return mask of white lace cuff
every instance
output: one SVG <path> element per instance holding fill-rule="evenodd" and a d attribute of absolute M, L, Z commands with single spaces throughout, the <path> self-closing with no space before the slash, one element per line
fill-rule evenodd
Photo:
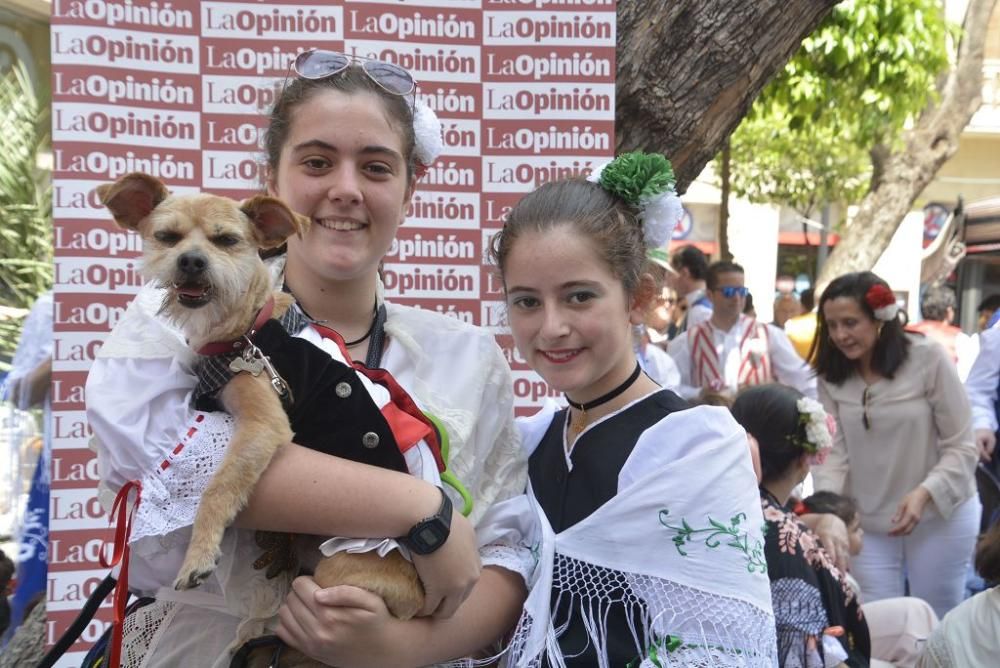
<path fill-rule="evenodd" d="M 519 574 L 525 582 L 526 587 L 530 588 L 531 577 L 536 565 L 536 560 L 530 549 L 524 546 L 518 546 L 494 543 L 480 547 L 480 557 L 483 566 L 494 566 Z"/>

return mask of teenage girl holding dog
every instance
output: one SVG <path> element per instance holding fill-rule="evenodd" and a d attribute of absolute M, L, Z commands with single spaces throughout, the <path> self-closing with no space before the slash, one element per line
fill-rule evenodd
<path fill-rule="evenodd" d="M 550 406 L 521 423 L 524 447 L 529 451 L 530 488 L 541 515 L 544 536 L 538 574 L 510 649 L 518 665 L 615 666 L 773 666 L 777 650 L 761 530 L 763 520 L 746 435 L 724 408 L 692 407 L 641 372 L 633 349 L 632 326 L 641 323 L 655 291 L 652 276 L 644 271 L 647 248 L 665 244 L 680 213 L 669 162 L 662 156 L 636 153 L 622 155 L 589 178 L 549 183 L 520 200 L 492 243 L 492 255 L 502 275 L 512 336 L 525 360 L 554 388 L 565 393 L 569 408 Z"/>
<path fill-rule="evenodd" d="M 123 662 L 130 666 L 228 666 L 236 638 L 258 633 L 243 619 L 272 617 L 282 603 L 278 635 L 315 659 L 344 668 L 369 665 L 420 666 L 474 653 L 497 641 L 516 621 L 526 594 L 524 579 L 535 563 L 524 543 L 526 466 L 513 425 L 512 382 L 505 359 L 490 334 L 435 313 L 386 303 L 377 270 L 404 218 L 415 187 L 419 162 L 432 163 L 441 132 L 432 114 L 414 103 L 416 85 L 409 73 L 393 65 L 319 50 L 300 54 L 270 118 L 266 142 L 269 191 L 312 221 L 303 237 L 289 239 L 286 253 L 270 261 L 276 285 L 290 291 L 307 317 L 339 332 L 352 358 L 389 371 L 424 411 L 439 417 L 450 439 L 450 469 L 471 493 L 474 504 L 468 520 L 455 509 L 443 540 L 438 532 L 430 553 L 413 559 L 427 594 L 422 616 L 404 623 L 389 616 L 380 598 L 351 586 L 321 590 L 309 577 L 297 578 L 289 594 L 252 565 L 261 553 L 253 530 L 363 537 L 403 536 L 428 517 L 440 528 L 449 518 L 436 518 L 443 505 L 441 490 L 415 477 L 327 456 L 289 443 L 280 450 L 254 490 L 250 503 L 223 539 L 223 557 L 215 571 L 198 589 L 178 593 L 169 586 L 183 555 L 199 497 L 217 467 L 232 431 L 231 419 L 222 413 L 198 413 L 190 408 L 192 356 L 173 328 L 156 316 L 161 292 L 147 285 L 109 337 L 87 380 L 88 415 L 95 434 L 105 500 L 129 480 L 141 480 L 144 492 L 133 531 L 130 583 L 133 592 L 156 599 L 129 615 L 125 624 Z"/>

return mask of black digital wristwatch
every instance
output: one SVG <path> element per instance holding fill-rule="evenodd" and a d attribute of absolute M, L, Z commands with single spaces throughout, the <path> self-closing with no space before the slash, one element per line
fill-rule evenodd
<path fill-rule="evenodd" d="M 441 547 L 447 540 L 450 534 L 450 526 L 453 510 L 452 502 L 444 490 L 439 487 L 442 498 L 442 503 L 436 514 L 422 520 L 414 525 L 406 535 L 397 539 L 414 553 L 421 555 L 431 554 Z"/>

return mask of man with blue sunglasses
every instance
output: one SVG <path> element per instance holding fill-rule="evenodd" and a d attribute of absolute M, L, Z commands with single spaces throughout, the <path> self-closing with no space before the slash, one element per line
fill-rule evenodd
<path fill-rule="evenodd" d="M 689 399 L 701 399 L 707 394 L 718 394 L 731 400 L 742 387 L 777 382 L 795 387 L 808 397 L 816 398 L 816 382 L 812 370 L 796 352 L 787 336 L 781 329 L 758 321 L 743 313 L 748 293 L 743 267 L 735 263 L 722 261 L 710 265 L 706 279 L 707 295 L 712 303 L 712 313 L 709 319 L 690 328 L 671 342 L 669 351 L 680 371 L 682 380 L 678 393 Z"/>

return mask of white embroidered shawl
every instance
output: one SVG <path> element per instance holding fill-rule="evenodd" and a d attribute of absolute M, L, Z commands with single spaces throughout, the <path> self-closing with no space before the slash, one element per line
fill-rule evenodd
<path fill-rule="evenodd" d="M 642 434 L 619 476 L 618 495 L 585 520 L 556 535 L 535 503 L 540 525 L 536 546 L 539 564 L 526 607 L 505 658 L 506 666 L 536 666 L 545 653 L 551 666 L 564 666 L 557 638 L 567 625 L 566 619 L 551 619 L 560 597 L 570 597 L 574 614 L 581 614 L 591 640 L 601 656 L 607 638 L 606 621 L 613 590 L 624 589 L 629 602 L 642 603 L 641 619 L 628 619 L 643 666 L 776 666 L 776 643 L 769 584 L 763 550 L 763 518 L 745 434 L 725 409 L 701 407 L 673 413 Z M 551 406 L 520 424 L 525 447 L 533 451 L 550 422 L 555 408 Z M 659 637 L 664 645 L 652 649 L 639 647 L 638 637 Z M 606 655 L 598 666 L 609 668 Z"/>

